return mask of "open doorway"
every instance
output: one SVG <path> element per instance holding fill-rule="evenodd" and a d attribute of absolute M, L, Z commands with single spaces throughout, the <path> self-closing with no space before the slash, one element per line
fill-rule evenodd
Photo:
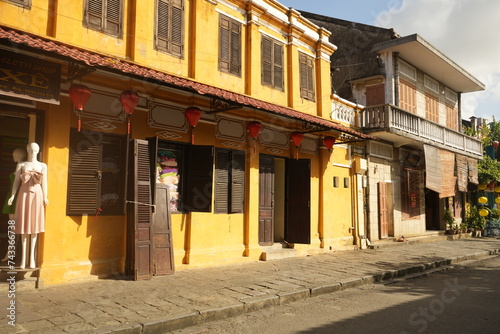
<path fill-rule="evenodd" d="M 7 229 L 9 218 L 9 207 L 6 202 L 11 193 L 13 178 L 13 174 L 16 168 L 16 164 L 13 160 L 12 154 L 15 149 L 20 148 L 25 149 L 29 142 L 36 141 L 41 145 L 41 138 L 38 138 L 41 132 L 37 130 L 37 124 L 40 124 L 43 115 L 40 111 L 2 104 L 0 104 L 0 198 L 2 205 L 2 209 L 0 223 L 0 258 L 3 258 L 6 253 L 8 244 L 7 241 Z M 41 154 L 39 159 L 43 162 Z"/>
<path fill-rule="evenodd" d="M 310 243 L 310 161 L 306 159 L 295 160 L 267 155 L 261 155 L 259 173 L 259 244 L 263 246 L 270 246 L 276 243 Z"/>

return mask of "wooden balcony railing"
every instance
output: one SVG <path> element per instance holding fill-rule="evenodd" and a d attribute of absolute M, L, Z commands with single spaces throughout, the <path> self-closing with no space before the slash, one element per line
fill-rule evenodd
<path fill-rule="evenodd" d="M 482 156 L 482 145 L 481 141 L 445 127 L 421 117 L 415 115 L 392 105 L 379 105 L 375 106 L 367 107 L 362 111 L 361 124 L 364 129 L 385 129 L 389 131 L 392 129 L 396 129 L 408 134 L 432 141 L 455 149 L 471 153 L 478 156 Z"/>

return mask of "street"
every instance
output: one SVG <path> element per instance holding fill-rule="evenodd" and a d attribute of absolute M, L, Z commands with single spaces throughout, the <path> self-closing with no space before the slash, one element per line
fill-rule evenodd
<path fill-rule="evenodd" d="M 411 279 L 373 284 L 295 302 L 278 307 L 270 308 L 236 317 L 171 332 L 172 334 L 251 333 L 271 333 L 275 334 L 310 333 L 326 334 L 339 333 L 395 333 L 399 334 L 412 333 L 500 333 L 500 257 L 496 256 L 483 260 L 456 265 L 452 268 L 429 275 Z"/>

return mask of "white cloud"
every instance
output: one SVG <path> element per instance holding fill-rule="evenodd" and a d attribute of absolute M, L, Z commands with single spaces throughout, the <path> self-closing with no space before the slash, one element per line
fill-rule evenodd
<path fill-rule="evenodd" d="M 500 1 L 496 0 L 403 0 L 402 4 L 394 6 L 379 15 L 375 21 L 380 26 L 393 28 L 402 36 L 417 33 L 486 85 L 486 90 L 482 92 L 464 94 L 462 108 L 464 118 L 474 116 L 490 118 L 494 115 L 496 119 L 500 119 L 500 40 L 498 36 L 500 25 L 498 18 L 500 11 Z"/>

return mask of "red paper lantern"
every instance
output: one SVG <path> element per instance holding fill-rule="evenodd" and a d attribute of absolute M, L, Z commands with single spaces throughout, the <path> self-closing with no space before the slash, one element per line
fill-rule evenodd
<path fill-rule="evenodd" d="M 185 116 L 187 119 L 192 129 L 191 130 L 192 133 L 191 138 L 191 144 L 194 144 L 194 129 L 198 123 L 198 122 L 201 117 L 202 112 L 201 111 L 198 107 L 192 106 L 188 107 L 185 111 Z"/>
<path fill-rule="evenodd" d="M 296 148 L 296 158 L 298 161 L 298 149 L 304 137 L 304 134 L 299 132 L 294 132 L 291 134 L 291 138 Z"/>
<path fill-rule="evenodd" d="M 262 126 L 263 127 L 261 123 L 257 121 L 252 121 L 247 124 L 247 128 L 250 133 L 250 134 L 254 141 L 253 145 L 254 149 L 254 154 L 256 151 L 256 142 L 255 144 L 256 139 L 262 130 Z"/>
<path fill-rule="evenodd" d="M 130 117 L 134 111 L 139 101 L 139 96 L 136 92 L 129 90 L 128 91 L 124 91 L 120 94 L 119 99 L 122 106 L 124 110 L 127 115 L 127 133 L 130 134 Z"/>
<path fill-rule="evenodd" d="M 336 138 L 331 136 L 326 136 L 323 140 L 324 144 L 329 151 L 331 150 L 336 141 Z"/>
<path fill-rule="evenodd" d="M 78 118 L 78 133 L 81 129 L 81 114 L 92 93 L 90 89 L 86 86 L 78 84 L 72 84 L 69 89 L 70 98 L 77 112 Z"/>
<path fill-rule="evenodd" d="M 500 141 L 493 141 L 493 146 L 496 150 L 497 149 L 500 143 L 498 142 Z"/>
<path fill-rule="evenodd" d="M 252 121 L 247 124 L 247 128 L 250 133 L 251 137 L 254 139 L 256 139 L 262 130 L 262 126 L 263 127 L 261 123 L 257 121 Z"/>
<path fill-rule="evenodd" d="M 136 92 L 128 90 L 129 91 L 123 91 L 120 95 L 119 99 L 123 107 L 125 112 L 129 115 L 131 115 L 134 111 L 139 101 L 139 96 Z"/>

